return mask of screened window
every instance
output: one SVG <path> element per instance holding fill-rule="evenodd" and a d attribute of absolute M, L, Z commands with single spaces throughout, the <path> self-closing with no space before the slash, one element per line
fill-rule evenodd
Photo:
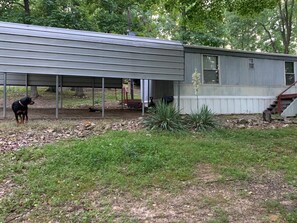
<path fill-rule="evenodd" d="M 295 81 L 294 65 L 294 63 L 292 62 L 285 62 L 285 75 L 286 85 L 290 85 L 294 83 Z"/>
<path fill-rule="evenodd" d="M 203 83 L 206 84 L 219 84 L 219 76 L 218 61 L 218 57 L 216 56 L 203 55 Z"/>

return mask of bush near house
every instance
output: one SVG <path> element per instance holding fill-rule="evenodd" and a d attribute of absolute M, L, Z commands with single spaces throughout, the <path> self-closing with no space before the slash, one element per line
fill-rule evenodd
<path fill-rule="evenodd" d="M 211 110 L 204 104 L 199 112 L 188 114 L 183 119 L 179 111 L 175 107 L 170 104 L 167 104 L 163 102 L 158 102 L 155 108 L 150 109 L 150 115 L 144 120 L 144 124 L 151 130 L 173 131 L 173 132 L 185 130 L 187 129 L 191 131 L 191 130 L 203 132 L 219 128 L 219 124 Z"/>
<path fill-rule="evenodd" d="M 220 125 L 216 119 L 214 113 L 212 113 L 211 109 L 207 108 L 209 107 L 205 105 L 204 104 L 199 112 L 192 112 L 191 114 L 187 115 L 185 119 L 185 123 L 189 128 L 190 130 L 199 131 L 203 132 L 212 130 L 217 129 Z"/>
<path fill-rule="evenodd" d="M 159 101 L 158 100 L 155 107 L 150 109 L 150 114 L 145 118 L 144 122 L 145 126 L 149 128 L 151 130 L 157 130 L 170 131 L 175 132 L 184 130 L 184 126 L 179 112 L 175 107 L 170 104 L 166 104 L 165 102 Z"/>

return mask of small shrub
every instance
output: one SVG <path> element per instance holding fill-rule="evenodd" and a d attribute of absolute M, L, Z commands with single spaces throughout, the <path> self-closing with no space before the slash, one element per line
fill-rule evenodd
<path fill-rule="evenodd" d="M 156 103 L 156 107 L 149 110 L 150 114 L 149 116 L 145 118 L 144 122 L 145 126 L 149 128 L 151 130 L 157 130 L 174 131 L 172 132 L 180 131 L 184 129 L 179 112 L 175 107 L 169 104 L 169 105 L 163 102 L 158 102 Z"/>
<path fill-rule="evenodd" d="M 207 131 L 212 130 L 218 128 L 219 125 L 214 115 L 210 109 L 205 105 L 203 105 L 200 111 L 201 112 L 192 113 L 187 116 L 186 119 L 185 119 L 188 126 L 196 131 Z"/>

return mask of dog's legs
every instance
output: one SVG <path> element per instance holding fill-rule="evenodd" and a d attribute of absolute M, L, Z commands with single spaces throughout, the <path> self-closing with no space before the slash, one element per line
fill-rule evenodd
<path fill-rule="evenodd" d="M 18 114 L 16 113 L 15 112 L 15 116 L 17 124 L 19 124 Z"/>
<path fill-rule="evenodd" d="M 22 112 L 21 117 L 22 122 L 20 123 L 24 124 L 25 118 L 25 114 L 23 113 Z"/>
<path fill-rule="evenodd" d="M 24 114 L 22 113 L 18 113 L 19 119 L 20 119 L 19 124 L 24 124 Z"/>
<path fill-rule="evenodd" d="M 25 114 L 26 118 L 26 122 L 28 122 L 28 111 L 26 111 Z"/>

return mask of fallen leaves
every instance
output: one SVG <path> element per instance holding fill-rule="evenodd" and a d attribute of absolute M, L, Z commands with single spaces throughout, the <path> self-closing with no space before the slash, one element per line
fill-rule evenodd
<path fill-rule="evenodd" d="M 62 140 L 73 138 L 83 138 L 87 137 L 91 135 L 99 135 L 104 133 L 109 130 L 114 131 L 121 131 L 125 130 L 130 131 L 136 131 L 144 126 L 141 125 L 142 117 L 137 119 L 129 120 L 122 120 L 106 122 L 98 121 L 92 121 L 88 120 L 75 122 L 71 125 L 64 126 L 62 122 L 56 121 L 52 121 L 51 125 L 49 126 L 46 125 L 35 128 L 29 125 L 21 128 L 20 129 L 16 128 L 12 131 L 5 132 L 4 130 L 0 130 L 0 152 L 10 151 L 14 151 L 19 149 L 23 147 L 36 146 L 41 146 L 45 144 L 56 142 Z"/>

